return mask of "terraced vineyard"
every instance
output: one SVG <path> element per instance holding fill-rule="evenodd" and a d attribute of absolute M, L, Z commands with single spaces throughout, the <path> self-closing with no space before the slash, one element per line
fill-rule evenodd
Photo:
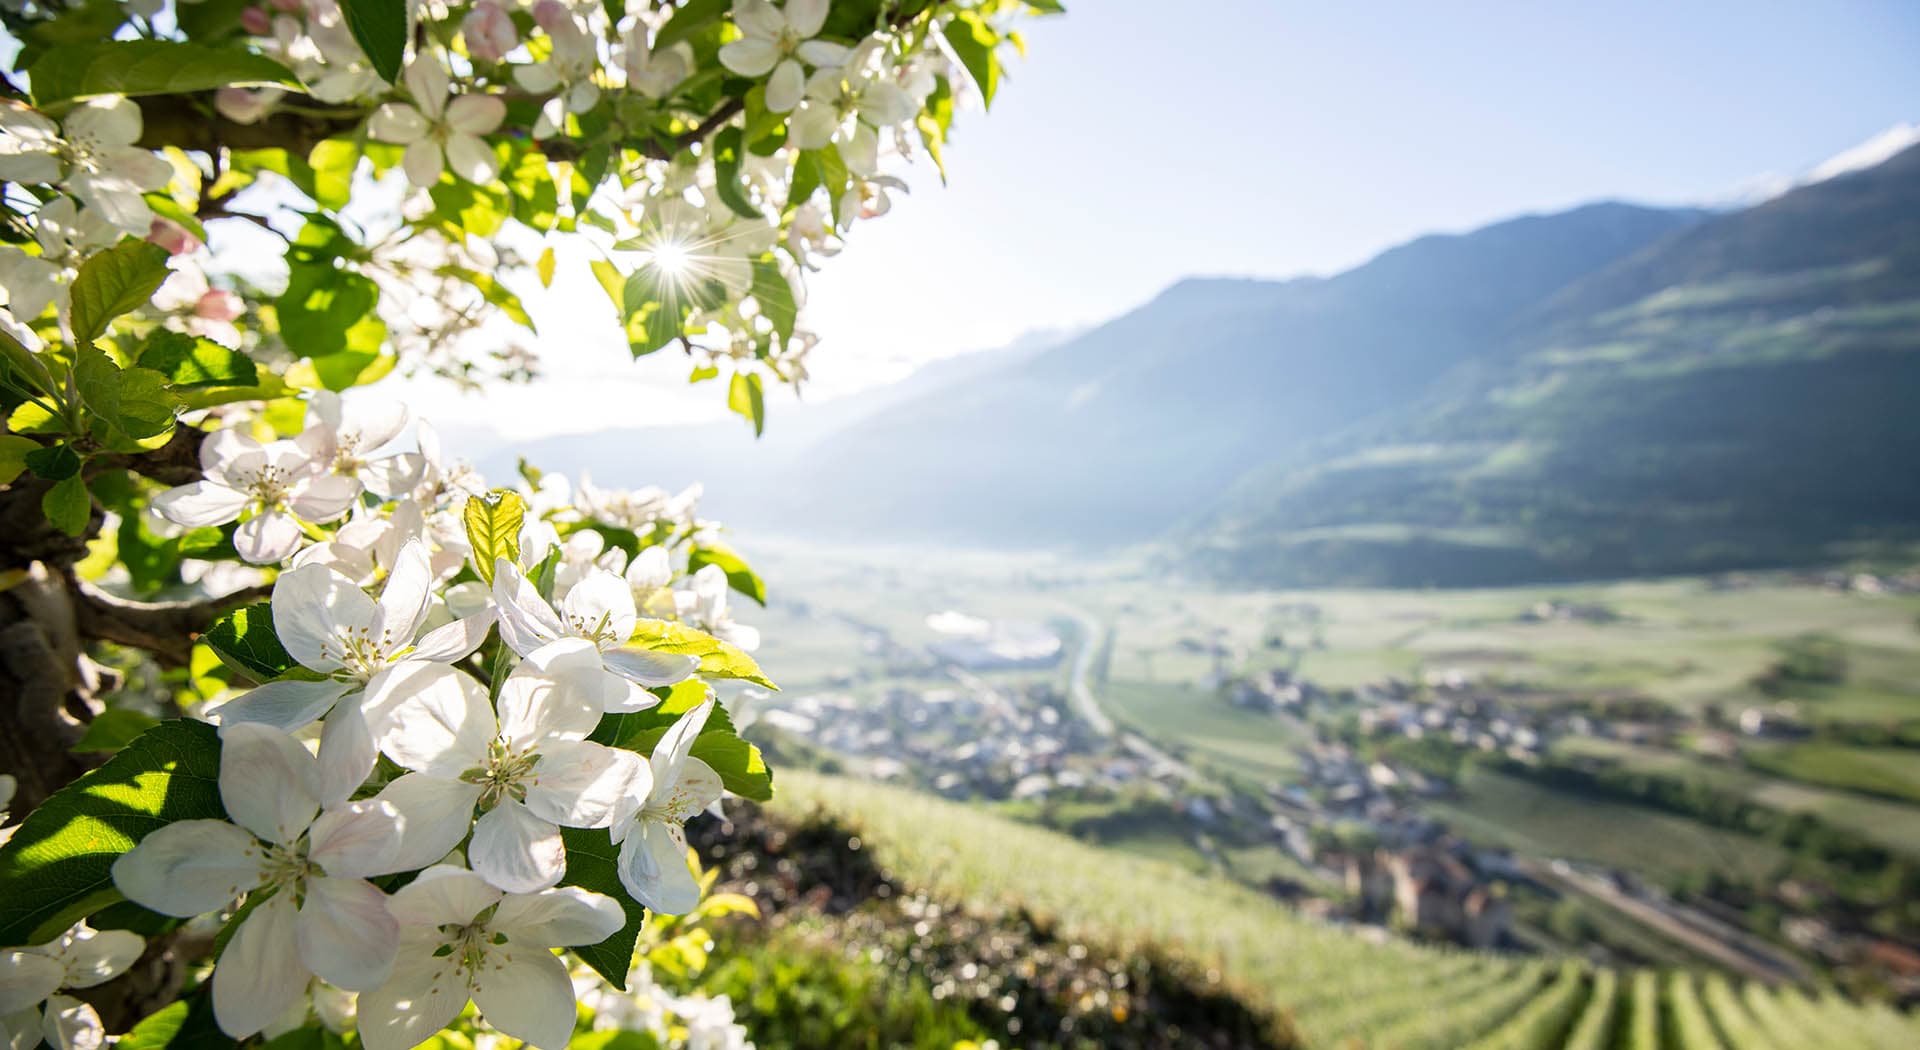
<path fill-rule="evenodd" d="M 1082 939 L 1119 951 L 1152 950 L 1195 963 L 1250 1006 L 1277 1019 L 1300 1046 L 1404 1050 L 1782 1050 L 1811 1047 L 1905 1050 L 1920 1045 L 1920 1020 L 1879 1005 L 1684 971 L 1618 973 L 1572 961 L 1477 954 L 1384 939 L 1307 918 L 1243 886 L 1147 859 L 1106 851 L 1051 832 L 909 791 L 829 777 L 783 773 L 775 814 L 798 818 L 820 808 L 859 831 L 861 843 L 895 880 L 989 915 L 1023 909 L 1067 939 Z"/>

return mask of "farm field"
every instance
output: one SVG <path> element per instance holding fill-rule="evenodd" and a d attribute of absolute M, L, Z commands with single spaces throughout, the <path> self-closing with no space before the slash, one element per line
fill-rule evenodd
<path fill-rule="evenodd" d="M 1585 861 L 1638 872 L 1664 881 L 1721 871 L 1752 879 L 1766 878 L 1788 859 L 1786 853 L 1773 843 L 1748 835 L 1716 828 L 1695 820 L 1632 805 L 1580 797 L 1495 772 L 1474 769 L 1464 778 L 1462 798 L 1431 805 L 1430 809 L 1467 837 L 1529 854 Z"/>
<path fill-rule="evenodd" d="M 771 806 L 775 815 L 791 821 L 824 812 L 858 830 L 864 849 L 906 885 L 950 903 L 994 915 L 1022 909 L 1066 938 L 1117 950 L 1166 952 L 1210 968 L 1241 1001 L 1285 1020 L 1301 1047 L 1543 1050 L 1560 1047 L 1694 1050 L 1701 1046 L 1806 1046 L 1808 1033 L 1820 1033 L 1818 1045 L 1900 1049 L 1920 1041 L 1920 1022 L 1886 1008 L 1680 971 L 1620 971 L 1572 962 L 1515 959 L 1368 937 L 1302 916 L 1238 884 L 1102 849 L 965 806 L 890 787 L 794 771 Z"/>

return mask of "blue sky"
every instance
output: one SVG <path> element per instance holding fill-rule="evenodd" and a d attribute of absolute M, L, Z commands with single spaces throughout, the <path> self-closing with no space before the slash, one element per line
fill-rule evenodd
<path fill-rule="evenodd" d="M 1027 329 L 1092 323 L 1125 311 L 1184 275 L 1284 275 L 1336 272 L 1409 237 L 1607 198 L 1666 203 L 1728 201 L 1766 176 L 1792 176 L 1893 126 L 1920 119 L 1920 3 L 1416 3 L 1342 4 L 1200 0 L 1070 0 L 1071 14 L 1029 26 L 1030 60 L 1016 64 L 991 113 L 963 113 L 949 157 L 951 184 L 943 189 L 929 170 L 911 172 L 913 192 L 891 215 L 857 228 L 847 250 L 811 280 L 809 314 L 825 341 L 817 351 L 818 393 L 829 396 L 900 375 L 930 358 L 997 345 Z M 582 347 L 578 325 L 548 351 L 553 383 L 527 397 L 529 429 L 548 432 L 588 429 L 611 420 L 671 422 L 725 413 L 713 386 L 687 391 L 680 361 L 627 363 L 616 340 Z M 432 412 L 466 410 L 435 397 Z"/>

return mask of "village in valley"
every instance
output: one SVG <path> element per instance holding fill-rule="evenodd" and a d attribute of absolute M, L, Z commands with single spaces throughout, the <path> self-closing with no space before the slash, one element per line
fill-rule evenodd
<path fill-rule="evenodd" d="M 767 612 L 857 637 L 859 661 L 820 667 L 809 681 L 751 702 L 752 734 L 775 753 L 869 780 L 896 782 L 1250 884 L 1326 921 L 1386 927 L 1435 942 L 1515 952 L 1581 950 L 1601 961 L 1708 964 L 1767 981 L 1806 981 L 1815 970 L 1845 973 L 1906 995 L 1920 994 L 1920 958 L 1848 889 L 1801 874 L 1758 892 L 1759 881 L 1704 880 L 1530 839 L 1480 805 L 1488 784 L 1538 791 L 1596 787 L 1621 756 L 1657 756 L 1710 770 L 1741 770 L 1743 752 L 1767 753 L 1831 732 L 1793 699 L 1797 678 L 1823 675 L 1819 640 L 1776 643 L 1743 703 L 1671 704 L 1614 684 L 1583 691 L 1513 673 L 1484 659 L 1427 660 L 1393 673 L 1319 675 L 1341 612 L 1302 597 L 1269 602 L 1270 624 L 1237 632 L 1197 620 L 1156 639 L 1162 652 L 1129 655 L 1131 601 L 1117 602 L 1117 623 L 1084 612 L 1072 580 L 1031 586 L 1013 616 L 989 618 L 987 603 L 924 604 L 882 618 L 870 593 L 856 609 L 799 601 Z M 1631 629 L 1633 603 L 1547 595 L 1510 605 L 1497 625 L 1504 632 Z M 1790 586 L 1832 595 L 1903 600 L 1912 578 L 1851 576 L 1794 580 Z M 1182 726 L 1182 704 L 1194 722 L 1231 719 L 1238 752 Z M 1718 593 L 1757 584 L 1730 577 L 1705 585 Z M 1147 708 L 1126 697 L 1157 696 Z"/>

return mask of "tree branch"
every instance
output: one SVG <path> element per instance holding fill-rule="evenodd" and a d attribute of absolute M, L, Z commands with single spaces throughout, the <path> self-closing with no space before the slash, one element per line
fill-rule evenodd
<path fill-rule="evenodd" d="M 187 602 L 146 603 L 121 598 L 101 591 L 84 581 L 75 579 L 71 581 L 77 625 L 83 637 L 135 647 L 152 653 L 166 666 L 185 666 L 189 661 L 194 640 L 225 613 L 235 607 L 271 595 L 271 584 L 259 585 L 201 601 Z"/>

